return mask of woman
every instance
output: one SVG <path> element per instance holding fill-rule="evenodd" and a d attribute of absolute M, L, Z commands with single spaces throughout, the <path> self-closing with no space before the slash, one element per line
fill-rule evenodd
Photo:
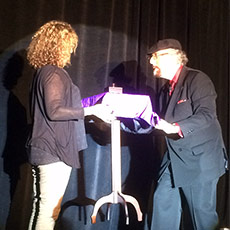
<path fill-rule="evenodd" d="M 78 152 L 87 147 L 84 123 L 84 116 L 93 114 L 95 115 L 102 110 L 101 105 L 90 107 L 83 109 L 81 103 L 81 98 L 79 89 L 72 81 L 68 74 L 62 67 L 70 65 L 71 55 L 76 50 L 78 43 L 78 36 L 70 25 L 64 22 L 58 21 L 50 21 L 42 26 L 34 35 L 27 51 L 27 58 L 31 66 L 36 69 L 32 85 L 30 98 L 32 121 L 32 131 L 27 144 L 29 156 L 29 160 L 32 165 L 32 172 L 34 181 L 33 186 L 34 197 L 33 200 L 33 208 L 29 225 L 29 229 L 42 230 L 52 230 L 59 215 L 62 198 L 68 183 L 72 167 L 76 168 L 80 167 Z"/>

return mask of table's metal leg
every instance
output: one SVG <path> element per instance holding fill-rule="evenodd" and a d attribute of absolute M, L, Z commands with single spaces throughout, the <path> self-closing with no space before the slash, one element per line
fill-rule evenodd
<path fill-rule="evenodd" d="M 109 220 L 110 220 L 111 207 L 111 203 L 108 203 L 107 208 L 106 219 Z"/>
<path fill-rule="evenodd" d="M 124 193 L 123 195 L 122 193 L 118 195 L 120 203 L 119 201 L 119 203 L 123 204 L 125 210 L 126 222 L 127 226 L 129 223 L 129 219 L 128 208 L 127 203 L 124 197 Z"/>
<path fill-rule="evenodd" d="M 121 194 L 124 198 L 125 201 L 132 204 L 134 207 L 136 211 L 137 215 L 138 221 L 142 221 L 142 213 L 140 209 L 140 207 L 136 199 L 133 197 L 129 195 Z"/>
<path fill-rule="evenodd" d="M 106 196 L 101 197 L 96 203 L 94 207 L 93 213 L 91 217 L 91 220 L 93 224 L 96 223 L 96 216 L 98 211 L 100 207 L 106 203 L 113 203 L 113 195 L 114 197 L 113 191 L 112 193 Z"/>

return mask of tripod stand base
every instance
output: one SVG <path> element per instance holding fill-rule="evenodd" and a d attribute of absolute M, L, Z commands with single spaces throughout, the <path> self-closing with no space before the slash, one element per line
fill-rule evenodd
<path fill-rule="evenodd" d="M 127 202 L 132 204 L 136 210 L 138 221 L 142 221 L 142 213 L 140 209 L 139 205 L 137 201 L 134 197 L 117 192 L 113 191 L 112 193 L 106 196 L 100 198 L 96 203 L 94 207 L 93 213 L 91 217 L 91 220 L 94 225 L 96 222 L 96 216 L 98 211 L 100 207 L 106 203 L 109 205 L 107 215 L 107 220 L 111 219 L 110 218 L 110 205 L 113 204 L 121 203 L 124 206 L 126 218 L 126 223 L 128 226 L 129 222 L 129 218 L 128 211 Z"/>

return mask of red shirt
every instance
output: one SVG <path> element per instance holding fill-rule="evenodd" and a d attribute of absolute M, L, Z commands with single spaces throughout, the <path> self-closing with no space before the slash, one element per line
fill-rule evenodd
<path fill-rule="evenodd" d="M 179 77 L 180 74 L 183 66 L 182 64 L 178 69 L 172 80 L 170 82 L 170 88 L 169 95 L 171 96 L 173 91 L 174 91 L 175 86 L 178 81 Z"/>
<path fill-rule="evenodd" d="M 183 66 L 182 64 L 178 69 L 172 80 L 170 82 L 170 86 L 169 95 L 171 96 L 173 91 L 174 91 L 175 86 L 178 81 L 179 77 L 180 74 Z M 182 134 L 181 128 L 178 133 L 179 136 L 182 137 L 183 137 L 183 132 Z M 172 124 L 175 125 L 179 127 L 180 129 L 179 125 L 180 124 L 174 123 Z"/>

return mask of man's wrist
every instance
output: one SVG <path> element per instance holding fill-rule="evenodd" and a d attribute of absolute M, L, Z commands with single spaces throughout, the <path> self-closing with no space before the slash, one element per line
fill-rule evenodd
<path fill-rule="evenodd" d="M 176 130 L 175 130 L 177 134 L 178 132 L 178 135 L 182 138 L 183 138 L 183 134 L 181 129 L 178 123 L 173 123 L 173 126 L 175 126 Z"/>

